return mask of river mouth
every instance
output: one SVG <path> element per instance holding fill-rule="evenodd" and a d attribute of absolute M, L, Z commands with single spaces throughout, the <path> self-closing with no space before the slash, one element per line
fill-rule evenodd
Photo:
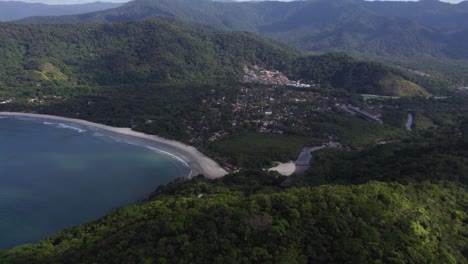
<path fill-rule="evenodd" d="M 116 208 L 141 201 L 159 186 L 179 177 L 187 177 L 192 170 L 181 161 L 165 153 L 163 145 L 90 127 L 59 121 L 20 117 L 0 117 L 0 249 L 6 249 L 20 244 L 36 242 L 49 236 L 62 229 L 96 219 Z"/>

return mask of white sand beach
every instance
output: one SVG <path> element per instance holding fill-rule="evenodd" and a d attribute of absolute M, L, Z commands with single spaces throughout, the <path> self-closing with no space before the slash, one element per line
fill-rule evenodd
<path fill-rule="evenodd" d="M 296 168 L 295 162 L 293 161 L 291 161 L 287 163 L 280 163 L 275 167 L 269 169 L 269 171 L 276 171 L 285 176 L 290 176 L 295 172 Z"/>
<path fill-rule="evenodd" d="M 113 127 L 83 120 L 80 119 L 68 118 L 57 116 L 15 112 L 0 112 L 0 116 L 23 117 L 37 118 L 74 123 L 85 126 L 92 127 L 120 134 L 145 139 L 150 140 L 167 146 L 174 150 L 174 152 L 169 153 L 165 151 L 160 151 L 188 164 L 192 170 L 191 176 L 195 176 L 199 174 L 203 174 L 207 177 L 213 179 L 222 177 L 228 173 L 220 166 L 220 165 L 197 150 L 196 148 L 177 141 L 167 139 L 157 136 L 134 131 L 129 128 L 125 128 Z"/>

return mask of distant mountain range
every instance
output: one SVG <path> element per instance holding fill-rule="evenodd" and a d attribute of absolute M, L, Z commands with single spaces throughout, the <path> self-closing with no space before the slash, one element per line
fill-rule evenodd
<path fill-rule="evenodd" d="M 70 23 L 93 22 L 110 22 L 140 20 L 157 16 L 177 17 L 190 22 L 221 29 L 255 32 L 286 43 L 307 51 L 319 52 L 340 50 L 360 56 L 398 61 L 396 58 L 406 60 L 409 67 L 415 60 L 427 70 L 434 64 L 440 64 L 437 70 L 444 67 L 442 61 L 434 58 L 442 58 L 450 61 L 449 65 L 454 66 L 453 60 L 468 60 L 468 49 L 465 49 L 468 34 L 468 2 L 452 4 L 431 0 L 424 0 L 417 2 L 405 2 L 350 0 L 318 0 L 283 2 L 272 1 L 260 2 L 222 2 L 206 0 L 135 0 L 114 9 L 80 15 L 56 17 L 37 17 L 25 19 L 20 23 Z"/>
<path fill-rule="evenodd" d="M 27 17 L 36 16 L 55 16 L 72 15 L 85 13 L 105 10 L 118 7 L 122 5 L 118 3 L 108 3 L 98 2 L 82 4 L 66 5 L 50 5 L 38 3 L 28 3 L 17 1 L 0 1 L 0 21 L 12 21 L 22 19 Z"/>

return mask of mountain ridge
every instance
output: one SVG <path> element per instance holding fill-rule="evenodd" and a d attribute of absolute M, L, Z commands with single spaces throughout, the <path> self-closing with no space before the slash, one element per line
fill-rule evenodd
<path fill-rule="evenodd" d="M 296 79 L 305 79 L 312 82 L 320 80 L 328 87 L 362 93 L 373 93 L 384 95 L 398 95 L 385 85 L 384 78 L 395 80 L 409 79 L 402 71 L 378 64 L 355 60 L 347 55 L 328 55 L 313 57 L 306 57 L 306 63 L 295 63 L 303 54 L 289 49 L 249 32 L 237 32 L 223 31 L 192 25 L 174 18 L 163 17 L 140 21 L 105 24 L 31 25 L 5 24 L 0 30 L 0 44 L 5 47 L 11 46 L 16 48 L 0 48 L 0 53 L 4 59 L 0 66 L 0 86 L 5 87 L 63 86 L 86 85 L 113 85 L 137 83 L 160 83 L 178 81 L 201 81 L 205 80 L 229 82 L 237 82 L 241 80 L 244 66 L 259 65 L 267 69 L 283 71 Z M 325 77 L 319 67 L 329 68 L 331 72 L 336 71 L 337 64 L 341 69 Z M 370 76 L 362 76 L 367 72 Z M 342 80 L 337 83 L 334 79 Z M 307 67 L 309 71 L 302 71 Z"/>
<path fill-rule="evenodd" d="M 100 11 L 115 8 L 120 6 L 123 4 L 117 3 L 100 2 L 98 1 L 90 3 L 66 5 L 49 5 L 41 3 L 29 3 L 18 1 L 0 1 L 0 21 L 3 22 L 12 21 L 22 19 L 33 16 L 52 16 L 71 15 L 96 11 Z"/>
<path fill-rule="evenodd" d="M 157 16 L 174 17 L 192 23 L 225 30 L 254 32 L 309 52 L 318 52 L 343 51 L 360 57 L 389 60 L 399 63 L 410 60 L 415 61 L 422 70 L 430 70 L 420 57 L 430 58 L 433 65 L 437 65 L 437 70 L 452 77 L 453 68 L 461 61 L 468 66 L 468 51 L 459 48 L 462 35 L 468 28 L 468 4 L 464 2 L 458 4 L 438 3 L 424 1 L 416 2 L 386 2 L 357 0 L 349 1 L 303 1 L 281 2 L 215 2 L 207 0 L 190 1 L 186 0 L 137 0 L 125 4 L 120 7 L 108 10 L 72 16 L 52 17 L 34 17 L 15 22 L 16 23 L 54 23 L 58 24 L 71 23 L 99 23 L 142 20 Z M 446 68 L 444 64 L 451 64 L 451 68 Z M 468 82 L 468 75 L 463 78 Z"/>

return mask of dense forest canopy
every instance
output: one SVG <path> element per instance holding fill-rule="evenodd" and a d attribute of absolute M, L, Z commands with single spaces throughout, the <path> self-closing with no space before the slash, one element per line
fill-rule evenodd
<path fill-rule="evenodd" d="M 1 73 L 0 86 L 20 86 L 41 84 L 74 85 L 110 85 L 134 83 L 157 83 L 181 80 L 204 82 L 222 80 L 228 82 L 234 78 L 240 78 L 243 64 L 257 64 L 272 68 L 284 68 L 290 57 L 288 51 L 248 33 L 231 33 L 206 30 L 169 19 L 157 19 L 142 22 L 111 24 L 61 25 L 27 25 L 3 24 L 0 30 L 1 39 L 0 52 L 4 59 L 0 64 Z"/>
<path fill-rule="evenodd" d="M 48 25 L 28 25 L 4 24 L 0 30 L 0 54 L 4 58 L 0 64 L 0 87 L 52 87 L 75 86 L 106 86 L 142 83 L 170 83 L 180 81 L 187 81 L 199 83 L 229 82 L 237 82 L 241 80 L 244 66 L 258 65 L 267 69 L 283 71 L 291 77 L 319 83 L 326 87 L 346 90 L 353 93 L 383 94 L 392 95 L 401 86 L 413 91 L 415 95 L 428 95 L 424 88 L 438 92 L 430 82 L 417 79 L 416 75 L 375 63 L 359 61 L 342 54 L 302 57 L 298 51 L 291 50 L 249 33 L 231 33 L 192 26 L 177 20 L 162 18 L 136 22 L 108 24 Z M 424 84 L 423 88 L 412 82 Z"/>
<path fill-rule="evenodd" d="M 285 178 L 259 172 L 247 171 L 214 181 L 198 178 L 188 181 L 177 181 L 159 189 L 148 202 L 114 211 L 102 219 L 63 231 L 36 245 L 25 245 L 9 251 L 0 251 L 0 260 L 4 263 L 179 263 L 206 263 L 210 262 L 237 263 L 307 263 L 316 262 L 339 263 L 364 263 L 376 261 L 386 263 L 465 263 L 468 241 L 466 236 L 467 206 L 468 199 L 465 189 L 450 183 L 409 182 L 404 184 L 371 181 L 361 185 L 324 185 L 317 187 L 302 186 L 283 189 L 281 183 Z"/>
<path fill-rule="evenodd" d="M 38 17 L 25 19 L 20 23 L 69 23 L 129 21 L 146 19 L 154 16 L 176 17 L 188 21 L 221 29 L 237 30 L 255 32 L 292 45 L 304 50 L 319 52 L 338 50 L 374 59 L 384 59 L 391 63 L 402 64 L 423 70 L 443 73 L 454 78 L 461 78 L 452 69 L 462 62 L 463 68 L 467 69 L 468 52 L 462 48 L 468 27 L 467 19 L 468 7 L 465 3 L 453 4 L 436 1 L 402 2 L 356 0 L 358 1 L 298 1 L 284 2 L 270 1 L 248 2 L 221 2 L 206 0 L 169 0 L 136 0 L 114 9 L 82 15 L 44 18 Z M 466 75 L 462 72 L 462 82 L 466 82 Z"/>

